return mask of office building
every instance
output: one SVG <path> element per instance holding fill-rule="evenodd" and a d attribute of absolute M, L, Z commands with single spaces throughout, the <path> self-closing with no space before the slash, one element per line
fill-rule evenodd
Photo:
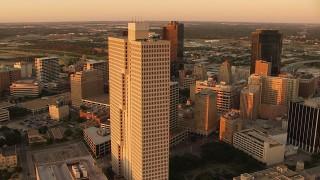
<path fill-rule="evenodd" d="M 249 78 L 250 74 L 250 67 L 248 66 L 231 66 L 232 75 L 233 79 L 233 83 L 234 82 L 242 80 L 247 80 Z"/>
<path fill-rule="evenodd" d="M 277 165 L 279 166 L 269 168 L 267 169 L 251 173 L 244 173 L 237 177 L 234 177 L 233 180 L 272 180 L 270 179 L 279 180 L 305 180 L 305 177 L 289 169 L 287 166 L 283 165 Z"/>
<path fill-rule="evenodd" d="M 168 179 L 169 163 L 169 129 L 170 107 L 170 41 L 154 40 L 148 39 L 149 24 L 142 22 L 128 23 L 128 39 L 110 37 L 108 40 L 109 44 L 109 58 L 110 72 L 109 76 L 110 82 L 110 103 L 111 111 L 110 115 L 111 127 L 111 144 L 112 167 L 114 172 L 128 180 L 139 179 L 139 180 L 150 179 L 164 180 Z"/>
<path fill-rule="evenodd" d="M 59 81 L 59 74 L 60 70 L 59 63 L 59 59 L 56 57 L 45 57 L 43 58 L 35 58 L 35 63 L 36 75 L 38 80 L 44 83 L 56 82 Z"/>
<path fill-rule="evenodd" d="M 106 130 L 94 127 L 89 127 L 91 128 L 84 129 L 83 134 L 84 139 L 92 152 L 96 158 L 106 155 L 109 153 L 110 153 L 110 149 L 111 141 L 110 143 L 111 138 L 110 136 L 110 132 Z"/>
<path fill-rule="evenodd" d="M 17 167 L 18 165 L 18 160 L 16 151 L 16 147 L 14 146 L 8 146 L 0 148 L 0 169 L 2 170 L 7 169 L 7 170 L 12 168 L 12 169 Z"/>
<path fill-rule="evenodd" d="M 178 113 L 179 95 L 179 87 L 178 82 L 170 82 L 170 130 L 177 128 L 178 124 Z"/>
<path fill-rule="evenodd" d="M 242 130 L 243 125 L 243 121 L 240 117 L 239 110 L 236 110 L 234 109 L 229 112 L 225 114 L 220 116 L 220 130 L 219 139 L 231 145 L 233 144 L 233 134 Z"/>
<path fill-rule="evenodd" d="M 108 92 L 109 86 L 109 62 L 106 60 L 96 60 L 86 59 L 86 63 L 85 61 L 83 70 L 91 70 L 96 69 L 102 72 L 103 76 L 103 80 L 104 90 L 106 92 Z"/>
<path fill-rule="evenodd" d="M 293 144 L 291 145 L 298 146 L 303 150 L 310 153 L 319 153 L 320 151 L 320 111 L 320 98 L 312 98 L 301 102 L 289 102 L 288 109 L 288 143 Z"/>
<path fill-rule="evenodd" d="M 262 82 L 262 87 L 261 102 L 262 104 L 281 105 L 286 106 L 287 104 L 287 80 L 286 78 L 274 77 L 263 77 L 261 78 Z"/>
<path fill-rule="evenodd" d="M 283 162 L 284 158 L 285 148 L 285 144 L 283 144 L 270 138 L 267 134 L 261 131 L 257 130 L 253 128 L 249 128 L 251 129 L 247 129 L 234 133 L 233 138 L 233 145 L 234 147 L 243 151 L 254 158 L 262 162 L 267 164 L 265 165 L 270 165 L 279 163 Z"/>
<path fill-rule="evenodd" d="M 255 63 L 255 70 L 254 74 L 258 74 L 262 76 L 271 76 L 271 62 L 269 62 L 261 60 L 256 60 Z"/>
<path fill-rule="evenodd" d="M 195 94 L 194 116 L 194 118 L 196 126 L 196 133 L 202 135 L 207 136 L 214 132 L 214 131 L 218 130 L 219 122 L 217 108 L 217 93 L 210 89 L 202 89 L 201 91 Z"/>
<path fill-rule="evenodd" d="M 260 101 L 260 92 L 256 90 L 252 89 L 243 89 L 245 90 L 241 90 L 240 99 L 240 116 L 244 119 L 253 120 L 251 121 L 257 120 L 259 115 Z"/>
<path fill-rule="evenodd" d="M 219 113 L 226 113 L 230 111 L 232 109 L 237 109 L 239 108 L 240 94 L 240 90 L 243 86 L 230 85 L 218 84 L 215 82 L 210 78 L 207 79 L 209 80 L 203 81 L 196 81 L 196 85 L 194 89 L 192 87 L 190 90 L 190 97 L 192 102 L 194 102 L 194 94 L 201 91 L 203 89 L 209 88 L 210 89 L 217 93 L 217 108 Z"/>
<path fill-rule="evenodd" d="M 51 119 L 55 121 L 59 121 L 65 119 L 67 119 L 69 115 L 69 106 L 67 105 L 61 105 L 58 104 L 54 105 L 49 105 L 49 114 Z"/>
<path fill-rule="evenodd" d="M 82 100 L 87 98 L 90 97 L 94 97 L 103 94 L 103 77 L 102 72 L 101 72 L 97 70 L 84 70 L 70 75 L 71 87 L 71 96 L 72 106 L 77 107 L 79 107 L 84 104 Z"/>
<path fill-rule="evenodd" d="M 202 65 L 198 66 L 195 66 L 193 72 L 193 74 L 196 78 L 196 80 L 206 80 L 207 78 L 207 71 L 208 71 L 206 66 Z"/>
<path fill-rule="evenodd" d="M 33 72 L 32 71 L 33 68 L 32 65 L 33 67 L 32 63 L 26 62 L 18 62 L 14 64 L 14 68 L 20 69 L 21 71 L 21 78 L 27 78 L 31 76 L 32 76 Z"/>
<path fill-rule="evenodd" d="M 256 32 L 252 32 L 252 37 L 251 58 L 251 73 L 252 73 L 256 72 L 255 63 L 256 65 L 256 60 L 261 60 L 266 61 L 271 63 L 271 74 L 272 76 L 276 76 L 280 73 L 281 57 L 282 47 L 282 43 L 283 35 L 276 30 L 271 30 L 257 29 Z"/>
<path fill-rule="evenodd" d="M 0 107 L 0 122 L 6 121 L 10 120 L 9 111 L 5 109 L 1 109 Z"/>
<path fill-rule="evenodd" d="M 313 97 L 316 91 L 316 84 L 317 78 L 316 78 L 310 74 L 303 74 L 299 75 L 299 88 L 298 95 L 299 97 L 308 98 Z"/>
<path fill-rule="evenodd" d="M 196 82 L 196 77 L 193 75 L 188 75 L 184 77 L 182 81 L 183 84 L 182 85 L 180 88 L 183 89 L 190 89 L 192 85 L 193 86 L 194 86 Z"/>
<path fill-rule="evenodd" d="M 20 69 L 12 68 L 1 68 L 0 66 L 0 92 L 7 91 L 12 83 L 20 79 L 21 79 L 21 71 Z"/>
<path fill-rule="evenodd" d="M 178 76 L 179 69 L 179 65 L 180 61 L 183 57 L 184 36 L 184 24 L 180 23 L 177 21 L 171 21 L 163 27 L 163 40 L 167 40 L 170 41 L 170 60 L 171 76 Z"/>
<path fill-rule="evenodd" d="M 39 97 L 42 91 L 44 86 L 43 83 L 36 79 L 22 79 L 24 80 L 19 80 L 13 83 L 12 84 L 10 87 L 10 93 L 14 98 L 21 97 Z"/>
<path fill-rule="evenodd" d="M 221 65 L 219 69 L 218 78 L 219 83 L 222 83 L 226 85 L 232 84 L 232 76 L 231 65 L 229 61 L 224 61 Z"/>

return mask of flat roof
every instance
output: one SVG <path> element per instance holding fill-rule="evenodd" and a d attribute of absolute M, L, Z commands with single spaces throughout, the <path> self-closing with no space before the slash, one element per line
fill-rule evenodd
<path fill-rule="evenodd" d="M 40 98 L 33 100 L 22 103 L 21 103 L 20 107 L 22 107 L 26 109 L 33 110 L 37 110 L 45 108 L 50 105 L 52 105 L 56 104 L 56 101 L 62 98 L 66 100 L 66 101 L 70 101 L 70 92 L 65 93 L 59 94 L 52 96 L 48 96 L 45 98 Z"/>
<path fill-rule="evenodd" d="M 39 80 L 35 79 L 21 79 L 23 80 L 19 80 L 13 83 L 14 84 L 35 84 L 35 83 L 39 84 L 41 82 Z"/>
<path fill-rule="evenodd" d="M 91 97 L 89 97 L 85 99 L 82 100 L 84 101 L 88 101 L 100 103 L 105 104 L 110 104 L 110 96 L 106 94 L 102 94 L 97 96 Z"/>
<path fill-rule="evenodd" d="M 62 139 L 63 137 L 62 133 L 61 133 L 60 129 L 56 128 L 52 128 L 51 131 L 55 139 Z"/>
<path fill-rule="evenodd" d="M 255 121 L 252 121 L 248 122 L 247 126 L 258 130 L 266 134 L 267 135 L 271 136 L 283 134 L 287 133 L 286 131 L 282 130 L 282 121 L 272 120 L 263 120 L 259 119 Z"/>
<path fill-rule="evenodd" d="M 235 133 L 240 134 L 242 134 L 249 137 L 254 139 L 258 141 L 263 143 L 265 142 L 269 143 L 273 145 L 284 145 L 279 142 L 271 139 L 267 134 L 254 128 L 251 128 L 243 130 Z"/>
<path fill-rule="evenodd" d="M 16 105 L 8 102 L 2 101 L 4 102 L 0 102 L 0 109 L 5 109 L 6 108 L 13 107 Z"/>
<path fill-rule="evenodd" d="M 251 177 L 256 180 L 272 180 L 277 179 L 281 180 L 282 179 L 286 179 L 290 178 L 292 180 L 299 180 L 304 177 L 303 176 L 289 169 L 286 166 L 280 165 L 279 166 L 270 168 L 263 170 L 251 173 L 246 173 L 241 175 L 249 178 Z M 241 176 L 233 178 L 233 180 L 241 180 Z M 278 169 L 279 167 L 279 171 Z M 282 170 L 284 171 L 281 171 Z"/>
<path fill-rule="evenodd" d="M 15 71 L 22 71 L 20 69 L 16 68 L 0 68 L 0 72 L 4 72 Z"/>
<path fill-rule="evenodd" d="M 40 180 L 73 180 L 71 173 L 68 168 L 66 164 L 67 163 L 61 163 L 59 164 L 50 164 L 36 165 L 37 170 L 40 178 Z"/>
<path fill-rule="evenodd" d="M 316 166 L 318 167 L 309 168 L 311 169 L 306 169 L 305 172 L 310 175 L 312 175 L 319 174 L 320 172 L 320 166 Z"/>
<path fill-rule="evenodd" d="M 98 134 L 98 132 L 99 130 L 106 131 L 106 130 L 94 127 L 91 127 L 84 130 L 84 131 L 89 137 L 93 142 L 93 143 L 97 145 L 97 144 L 101 144 L 111 140 L 111 138 L 110 133 L 104 136 Z"/>

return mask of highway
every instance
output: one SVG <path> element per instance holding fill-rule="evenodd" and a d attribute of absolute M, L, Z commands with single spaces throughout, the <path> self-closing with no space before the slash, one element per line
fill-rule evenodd
<path fill-rule="evenodd" d="M 289 64 L 281 68 L 281 72 L 293 72 L 291 71 L 296 70 L 298 69 L 304 65 L 306 64 L 319 62 L 320 64 L 320 60 L 309 60 L 305 61 L 302 61 Z"/>

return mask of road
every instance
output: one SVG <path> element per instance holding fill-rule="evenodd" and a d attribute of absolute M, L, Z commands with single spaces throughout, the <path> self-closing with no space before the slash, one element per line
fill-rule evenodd
<path fill-rule="evenodd" d="M 289 64 L 283 67 L 282 67 L 281 71 L 289 72 L 293 72 L 291 71 L 298 69 L 304 65 L 309 63 L 313 63 L 320 62 L 320 60 L 308 60 L 306 61 L 302 61 Z"/>

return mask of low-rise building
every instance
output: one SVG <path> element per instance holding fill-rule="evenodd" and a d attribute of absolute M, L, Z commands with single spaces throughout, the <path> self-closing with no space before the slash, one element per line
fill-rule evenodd
<path fill-rule="evenodd" d="M 83 131 L 84 137 L 84 139 L 89 147 L 91 151 L 95 157 L 100 157 L 106 155 L 109 151 L 110 153 L 111 141 L 110 131 L 94 127 L 89 127 L 91 128 L 88 128 Z"/>
<path fill-rule="evenodd" d="M 251 129 L 246 129 L 239 132 L 234 133 L 233 138 L 233 145 L 234 147 L 243 151 L 259 161 L 260 161 L 267 164 L 265 165 L 270 165 L 283 162 L 284 158 L 285 149 L 285 145 L 268 137 L 264 132 L 256 130 L 257 129 L 249 128 Z"/>
<path fill-rule="evenodd" d="M 44 136 L 39 133 L 38 130 L 30 130 L 29 132 L 28 130 L 27 136 L 28 134 L 28 139 L 29 145 L 33 145 L 46 143 L 47 141 L 44 137 Z"/>
<path fill-rule="evenodd" d="M 11 96 L 16 97 L 38 97 L 41 93 L 44 85 L 39 80 L 35 79 L 25 79 L 23 80 L 19 80 L 13 83 L 12 84 L 10 87 L 10 92 Z"/>
<path fill-rule="evenodd" d="M 237 177 L 234 177 L 233 180 L 302 180 L 306 179 L 301 175 L 289 169 L 285 166 L 284 165 L 280 165 L 275 167 L 269 168 L 264 170 L 251 173 L 244 173 Z"/>
<path fill-rule="evenodd" d="M 319 180 L 320 178 L 320 166 L 316 166 L 318 167 L 314 167 L 309 169 L 302 170 L 301 172 L 298 173 L 300 173 L 308 180 Z"/>
<path fill-rule="evenodd" d="M 6 121 L 10 120 L 9 113 L 9 111 L 5 109 L 0 109 L 0 122 L 5 121 Z"/>
<path fill-rule="evenodd" d="M 1 170 L 14 168 L 18 166 L 18 160 L 16 151 L 16 147 L 14 146 L 8 147 L 2 147 L 0 150 L 0 168 Z"/>
<path fill-rule="evenodd" d="M 49 114 L 52 120 L 57 121 L 58 121 L 68 118 L 69 114 L 69 106 L 67 105 L 50 105 L 49 108 Z"/>

